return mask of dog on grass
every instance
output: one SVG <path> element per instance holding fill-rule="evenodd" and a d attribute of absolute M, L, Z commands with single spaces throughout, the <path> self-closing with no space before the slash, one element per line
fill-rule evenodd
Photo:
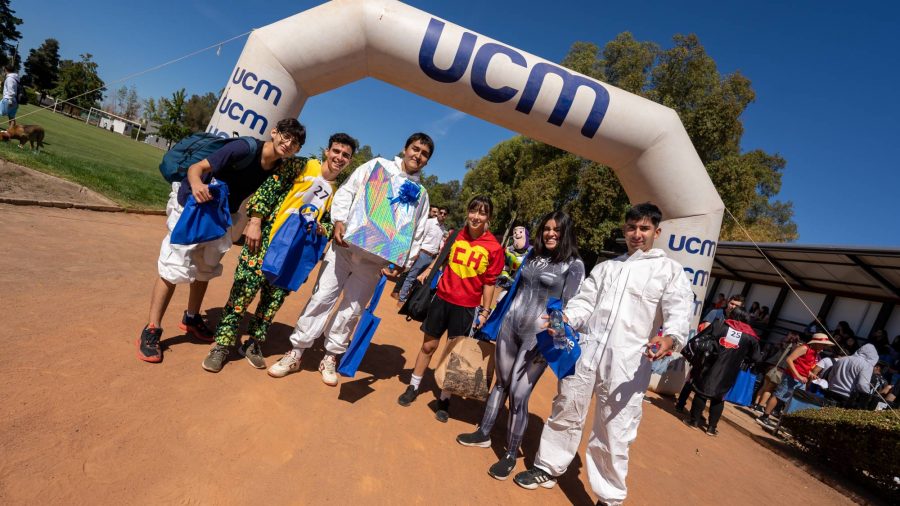
<path fill-rule="evenodd" d="M 45 134 L 44 128 L 39 125 L 21 125 L 17 124 L 4 131 L 0 131 L 0 140 L 5 142 L 14 139 L 19 140 L 21 149 L 28 141 L 32 150 L 40 150 L 43 146 L 43 141 Z"/>

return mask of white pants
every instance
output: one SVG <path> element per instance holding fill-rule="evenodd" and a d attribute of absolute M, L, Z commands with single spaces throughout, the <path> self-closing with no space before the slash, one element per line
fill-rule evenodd
<path fill-rule="evenodd" d="M 329 353 L 340 354 L 345 352 L 356 324 L 365 306 L 371 298 L 381 274 L 381 269 L 387 266 L 387 262 L 353 248 L 345 248 L 332 244 L 321 265 L 318 279 L 312 295 L 299 318 L 290 339 L 294 348 L 310 348 L 317 337 L 322 334 L 338 296 L 343 292 L 342 300 L 327 331 L 325 347 Z"/>
<path fill-rule="evenodd" d="M 196 281 L 208 281 L 221 275 L 223 270 L 221 261 L 232 245 L 231 234 L 227 233 L 221 238 L 211 241 L 190 245 L 170 244 L 171 234 L 179 219 L 184 209 L 177 201 L 178 190 L 181 183 L 174 181 L 166 208 L 167 218 L 166 224 L 168 231 L 161 244 L 158 262 L 158 272 L 161 278 L 174 284 L 189 283 Z"/>
<path fill-rule="evenodd" d="M 593 490 L 600 500 L 611 505 L 621 504 L 627 496 L 626 480 L 629 447 L 635 439 L 641 418 L 643 397 L 650 380 L 650 362 L 643 358 L 632 379 L 622 382 L 622 371 L 628 367 L 621 359 L 627 354 L 608 346 L 598 364 L 592 364 L 587 360 L 579 360 L 574 374 L 563 379 L 559 384 L 559 391 L 553 402 L 552 411 L 543 429 L 539 449 L 534 461 L 536 466 L 554 476 L 562 475 L 577 453 L 592 395 L 596 394 L 597 398 L 593 425 L 586 453 L 588 477 Z M 582 357 L 593 357 L 599 344 L 595 341 L 582 344 Z"/>

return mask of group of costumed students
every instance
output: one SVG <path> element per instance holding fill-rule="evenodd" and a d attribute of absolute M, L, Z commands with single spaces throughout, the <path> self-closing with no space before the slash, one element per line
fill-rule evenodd
<path fill-rule="evenodd" d="M 523 246 L 525 227 L 515 230 L 516 246 L 507 254 L 488 228 L 494 211 L 490 197 L 478 196 L 467 203 L 465 225 L 454 235 L 445 265 L 431 265 L 418 276 L 423 280 L 432 268 L 443 270 L 422 328 L 424 335 L 409 386 L 397 401 L 407 407 L 418 397 L 420 381 L 443 334 L 451 338 L 468 335 L 489 322 L 500 323 L 496 343 L 496 382 L 488 397 L 482 421 L 474 432 L 459 435 L 456 441 L 465 446 L 487 447 L 499 409 L 508 400 L 510 415 L 506 452 L 488 471 L 496 479 L 506 479 L 514 468 L 527 423 L 529 396 L 548 365 L 537 346 L 536 335 L 547 327 L 547 305 L 551 298 L 562 300 L 567 328 L 577 332 L 581 353 L 573 372 L 562 379 L 532 467 L 516 476 L 514 481 L 525 489 L 552 488 L 577 453 L 591 397 L 597 396 L 596 414 L 587 452 L 587 468 L 591 485 L 601 504 L 619 504 L 625 500 L 629 446 L 636 437 L 644 395 L 650 380 L 650 363 L 686 343 L 693 295 L 681 266 L 652 244 L 660 233 L 661 210 L 649 203 L 634 205 L 625 216 L 623 227 L 628 253 L 597 265 L 588 277 L 577 250 L 573 221 L 561 210 L 543 216 L 532 237 L 533 247 Z M 235 350 L 256 368 L 267 368 L 262 350 L 269 324 L 291 290 L 271 284 L 260 270 L 268 245 L 286 219 L 311 207 L 317 233 L 330 237 L 332 245 L 322 258 L 316 285 L 290 339 L 293 348 L 267 370 L 275 378 L 299 371 L 302 354 L 324 332 L 326 354 L 318 366 L 325 384 L 337 385 L 336 357 L 346 351 L 356 324 L 382 273 L 395 276 L 414 266 L 430 219 L 428 194 L 420 182 L 420 172 L 434 154 L 434 143 L 426 133 L 410 135 L 401 154 L 393 159 L 377 158 L 357 167 L 342 186 L 334 182 L 358 148 L 355 139 L 343 133 L 331 136 L 322 161 L 295 157 L 307 133 L 295 119 L 280 120 L 267 142 L 259 141 L 254 162 L 245 167 L 238 162 L 254 152 L 243 142 L 233 142 L 189 168 L 185 181 L 173 184 L 167 211 L 167 234 L 162 244 L 148 322 L 137 343 L 137 357 L 149 363 L 162 361 L 161 321 L 177 283 L 190 284 L 190 294 L 180 327 L 194 337 L 215 342 L 202 365 L 206 371 L 219 372 Z M 229 237 L 203 244 L 174 245 L 170 237 L 189 195 L 201 203 L 214 199 L 208 188 L 213 178 L 229 183 L 228 208 L 234 213 L 247 196 L 250 218 L 224 315 L 215 333 L 207 327 L 199 313 L 207 282 L 222 273 L 221 259 L 231 246 Z M 412 231 L 412 243 L 399 262 L 390 263 L 361 246 L 359 229 L 381 208 L 366 189 L 377 176 L 399 190 L 389 203 L 395 225 Z M 518 284 L 504 314 L 490 312 L 496 283 L 509 256 L 519 264 Z M 250 337 L 242 344 L 236 327 L 256 292 L 262 292 L 256 311 L 251 314 Z M 448 418 L 449 395 L 442 391 L 436 415 L 443 422 Z M 340 293 L 344 296 L 331 321 L 329 316 Z M 332 226 L 321 222 L 329 210 Z"/>

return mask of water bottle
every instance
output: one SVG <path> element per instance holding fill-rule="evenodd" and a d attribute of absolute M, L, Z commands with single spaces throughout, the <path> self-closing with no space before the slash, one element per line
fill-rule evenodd
<path fill-rule="evenodd" d="M 554 348 L 559 349 L 566 349 L 568 345 L 567 339 L 565 333 L 565 325 L 562 310 L 552 310 L 549 314 L 549 327 L 554 331 L 553 340 Z"/>

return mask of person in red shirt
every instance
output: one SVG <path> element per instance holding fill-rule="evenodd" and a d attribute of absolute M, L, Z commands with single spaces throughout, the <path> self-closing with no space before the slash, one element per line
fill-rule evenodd
<path fill-rule="evenodd" d="M 763 414 L 756 418 L 757 423 L 770 428 L 774 428 L 774 422 L 769 419 L 779 400 L 786 403 L 792 396 L 795 389 L 804 387 L 809 380 L 811 372 L 819 358 L 818 354 L 825 348 L 834 344 L 826 333 L 815 333 L 809 341 L 796 347 L 787 357 L 783 371 L 783 379 L 776 389 L 773 396 L 769 398 Z"/>
<path fill-rule="evenodd" d="M 488 228 L 493 211 L 492 201 L 487 196 L 476 196 L 468 203 L 466 224 L 456 237 L 446 261 L 436 292 L 436 296 L 429 307 L 427 316 L 420 329 L 424 332 L 422 346 L 417 357 L 409 386 L 399 398 L 398 403 L 403 406 L 409 406 L 417 397 L 421 380 L 442 335 L 447 332 L 450 339 L 469 334 L 471 329 L 478 329 L 489 316 L 496 278 L 502 271 L 504 264 L 504 255 L 502 247 Z M 442 392 L 435 417 L 443 423 L 449 419 L 449 394 Z M 435 264 L 419 274 L 419 281 L 423 282 Z"/>

